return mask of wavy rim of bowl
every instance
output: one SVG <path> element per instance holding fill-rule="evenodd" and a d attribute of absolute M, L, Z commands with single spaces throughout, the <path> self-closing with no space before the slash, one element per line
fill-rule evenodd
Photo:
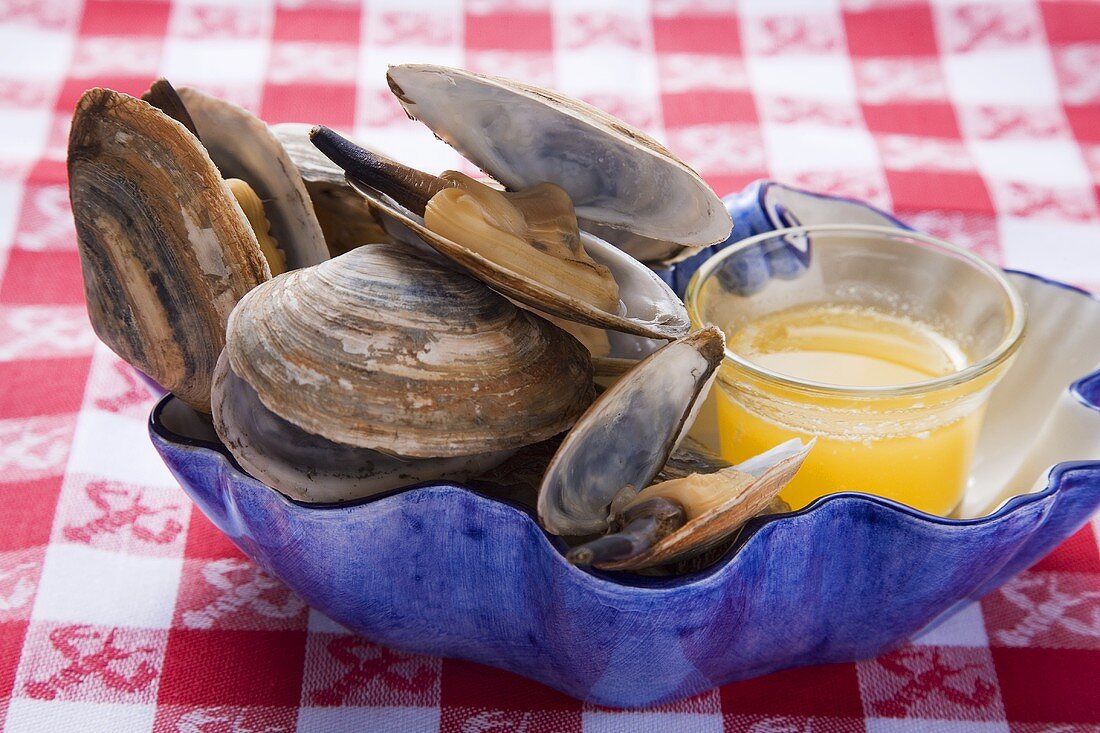
<path fill-rule="evenodd" d="M 162 423 L 161 414 L 174 395 L 164 395 L 152 408 L 148 421 L 149 431 L 166 443 L 211 453 L 242 480 L 268 491 L 292 511 L 327 511 L 352 509 L 412 492 L 463 491 L 479 502 L 489 502 L 495 507 L 506 507 L 523 516 L 522 521 L 530 522 L 559 562 L 584 579 L 590 579 L 606 590 L 636 588 L 666 590 L 707 583 L 724 574 L 744 549 L 763 528 L 773 523 L 795 520 L 834 504 L 853 501 L 872 504 L 899 513 L 909 521 L 947 527 L 975 526 L 997 521 L 1020 508 L 1049 497 L 1061 489 L 1064 474 L 1083 470 L 1100 471 L 1100 461 L 1092 460 L 1065 461 L 1053 465 L 1047 472 L 1047 486 L 1009 497 L 993 512 L 977 518 L 957 519 L 930 514 L 884 497 L 858 492 L 837 492 L 820 497 L 797 511 L 755 517 L 743 526 L 739 535 L 725 553 L 708 566 L 696 572 L 677 576 L 648 576 L 581 568 L 566 562 L 564 554 L 565 542 L 541 528 L 532 510 L 516 502 L 490 496 L 473 488 L 450 482 L 438 481 L 410 485 L 353 501 L 334 503 L 307 503 L 294 500 L 248 474 L 222 444 L 176 434 Z M 1100 415 L 1100 368 L 1073 381 L 1067 389 L 1078 402 Z M 1081 295 L 1100 305 L 1100 297 L 1082 288 L 1029 272 L 1008 269 L 1003 271 L 1027 277 Z"/>

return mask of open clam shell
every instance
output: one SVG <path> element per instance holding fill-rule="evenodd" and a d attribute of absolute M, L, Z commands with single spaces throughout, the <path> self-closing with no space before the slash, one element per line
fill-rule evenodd
<path fill-rule="evenodd" d="M 724 356 L 724 337 L 719 329 L 711 327 L 693 333 L 655 352 L 601 395 L 571 429 L 545 473 L 538 500 L 538 516 L 543 526 L 553 534 L 577 536 L 599 533 L 608 529 L 608 513 L 612 500 L 627 485 L 640 489 L 650 485 L 692 422 Z"/>
<path fill-rule="evenodd" d="M 568 428 L 593 399 L 592 367 L 586 350 L 568 334 L 516 306 L 475 279 L 425 259 L 402 244 L 370 244 L 311 268 L 289 272 L 257 288 L 242 299 L 229 321 L 226 350 L 231 369 L 255 389 L 261 402 L 271 411 L 307 431 L 336 442 L 403 456 L 422 457 L 464 456 L 511 449 L 548 438 Z"/>
<path fill-rule="evenodd" d="M 436 65 L 402 65 L 389 68 L 388 83 L 410 117 L 424 123 L 438 136 L 495 179 L 514 190 L 550 181 L 569 193 L 580 219 L 670 244 L 661 259 L 675 258 L 675 249 L 696 248 L 725 240 L 733 224 L 719 198 L 697 174 L 654 139 L 593 107 L 552 91 L 509 80 Z"/>
<path fill-rule="evenodd" d="M 224 178 L 239 178 L 248 183 L 264 203 L 264 212 L 270 224 L 271 234 L 286 254 L 288 268 L 293 269 L 312 266 L 329 258 L 323 232 L 316 216 L 308 193 L 296 166 L 266 123 L 237 105 L 185 86 L 177 91 L 195 125 L 200 139 Z"/>
<path fill-rule="evenodd" d="M 301 123 L 279 123 L 271 126 L 272 131 L 296 167 L 308 193 L 331 256 L 337 256 L 363 244 L 382 242 L 390 238 L 380 222 L 376 220 L 369 203 L 348 184 L 343 171 L 326 157 L 310 142 L 309 133 L 312 125 Z"/>
<path fill-rule="evenodd" d="M 779 492 L 795 475 L 812 446 L 793 439 L 741 464 L 721 469 L 715 473 L 729 479 L 729 494 L 728 498 L 657 541 L 646 550 L 623 561 L 599 563 L 598 567 L 607 570 L 633 570 L 672 563 L 702 552 L 729 537 L 747 521 L 772 506 Z"/>
<path fill-rule="evenodd" d="M 69 190 L 75 222 L 89 316 L 97 335 L 114 351 L 200 412 L 210 413 L 210 380 L 225 337 L 225 326 L 231 310 L 244 294 L 271 276 L 247 219 L 204 147 L 186 127 L 144 101 L 106 89 L 95 88 L 84 93 L 74 113 L 68 148 Z"/>
<path fill-rule="evenodd" d="M 464 481 L 495 466 L 508 458 L 514 451 L 501 451 L 477 455 L 445 458 L 403 458 L 360 447 L 337 443 L 303 430 L 264 407 L 254 389 L 231 370 L 224 352 L 215 371 L 212 393 L 213 421 L 217 434 L 241 466 L 257 479 L 298 501 L 323 503 L 349 501 L 431 480 Z"/>
<path fill-rule="evenodd" d="M 421 217 L 395 203 L 392 199 L 349 177 L 349 181 L 379 212 L 399 223 L 437 251 L 498 291 L 536 309 L 559 317 L 602 328 L 654 339 L 672 340 L 686 334 L 691 325 L 682 302 L 654 272 L 624 252 L 585 232 L 580 233 L 582 245 L 591 258 L 609 269 L 619 286 L 620 313 L 610 313 L 540 282 L 525 277 L 427 228 Z"/>

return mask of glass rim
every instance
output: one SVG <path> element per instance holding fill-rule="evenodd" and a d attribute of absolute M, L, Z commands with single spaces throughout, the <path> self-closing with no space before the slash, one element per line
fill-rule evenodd
<path fill-rule="evenodd" d="M 897 227 L 861 224 L 823 224 L 781 228 L 749 237 L 730 245 L 705 261 L 692 276 L 686 288 L 684 302 L 690 318 L 696 327 L 706 325 L 699 312 L 699 303 L 704 285 L 726 259 L 758 243 L 783 236 L 844 232 L 884 236 L 894 239 L 902 237 L 942 249 L 990 277 L 1005 295 L 1011 309 L 1011 325 L 1002 341 L 984 358 L 959 370 L 931 379 L 899 385 L 871 386 L 851 386 L 812 381 L 786 375 L 756 364 L 725 347 L 723 363 L 730 362 L 739 369 L 766 382 L 790 389 L 834 397 L 889 397 L 922 394 L 967 383 L 990 372 L 1014 354 L 1021 344 L 1027 321 L 1026 303 L 1015 287 L 1008 280 L 1003 270 L 968 250 L 940 239 L 918 232 Z"/>

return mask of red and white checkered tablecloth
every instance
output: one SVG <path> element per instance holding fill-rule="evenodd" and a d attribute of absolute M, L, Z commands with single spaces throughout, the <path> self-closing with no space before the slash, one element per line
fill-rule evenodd
<path fill-rule="evenodd" d="M 725 194 L 761 176 L 872 201 L 923 228 L 1004 264 L 1097 288 L 1100 280 L 1100 2 L 1091 1 L 719 0 L 551 0 L 436 2 L 429 0 L 179 0 L 0 0 L 0 726 L 6 731 L 248 731 L 811 731 L 1100 731 L 1100 522 L 1094 520 L 1047 559 L 911 645 L 871 662 L 790 671 L 726 687 L 656 711 L 618 712 L 587 706 L 524 679 L 476 665 L 394 652 L 345 633 L 253 566 L 194 509 L 150 447 L 144 428 L 152 398 L 122 363 L 96 340 L 87 322 L 65 180 L 65 142 L 71 109 L 83 89 L 98 84 L 137 94 L 158 74 L 226 96 L 271 120 L 328 123 L 428 170 L 461 165 L 457 156 L 405 117 L 385 87 L 385 65 L 405 61 L 437 62 L 526 79 L 579 96 L 656 134 Z"/>

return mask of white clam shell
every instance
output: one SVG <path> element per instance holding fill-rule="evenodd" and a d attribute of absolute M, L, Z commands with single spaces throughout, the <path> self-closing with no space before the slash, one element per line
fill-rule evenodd
<path fill-rule="evenodd" d="M 715 376 L 724 354 L 724 338 L 720 330 L 710 326 L 672 343 L 651 355 L 602 394 L 583 415 L 564 440 L 545 473 L 538 500 L 538 516 L 543 526 L 552 533 L 575 536 L 604 532 L 608 526 L 608 508 L 616 494 L 627 484 L 638 490 L 650 485 L 690 426 Z"/>
<path fill-rule="evenodd" d="M 424 123 L 438 136 L 494 178 L 515 191 L 549 181 L 568 191 L 580 219 L 674 245 L 660 254 L 669 259 L 677 249 L 713 244 L 727 239 L 733 223 L 721 201 L 699 175 L 652 138 L 593 107 L 550 91 L 511 80 L 435 65 L 400 65 L 388 69 L 389 86 L 410 116 Z"/>
<path fill-rule="evenodd" d="M 328 250 L 308 193 L 295 165 L 275 135 L 263 121 L 237 105 L 191 88 L 184 87 L 176 90 L 195 124 L 199 137 L 224 178 L 239 178 L 248 183 L 264 203 L 264 211 L 270 225 L 272 235 L 286 254 L 288 268 L 310 267 L 329 258 Z"/>

